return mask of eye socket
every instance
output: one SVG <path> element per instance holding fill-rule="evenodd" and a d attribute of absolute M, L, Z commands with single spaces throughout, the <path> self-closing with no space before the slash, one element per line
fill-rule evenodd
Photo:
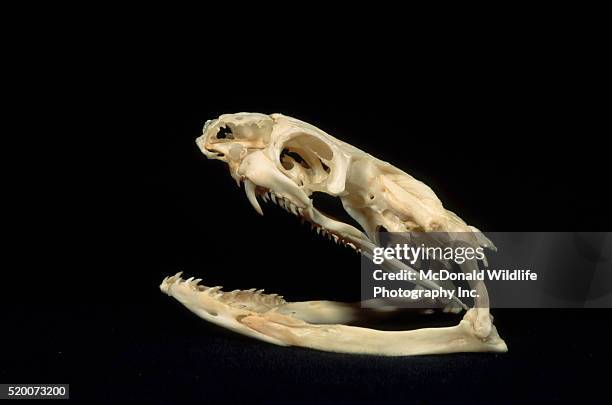
<path fill-rule="evenodd" d="M 290 177 L 298 177 L 303 180 L 308 179 L 313 183 L 322 183 L 330 176 L 334 168 L 329 166 L 334 159 L 334 153 L 330 146 L 313 135 L 305 134 L 297 134 L 284 141 L 282 145 L 279 145 L 277 150 L 279 154 L 278 161 L 284 171 L 291 171 Z M 293 179 L 298 182 L 298 178 Z"/>
<path fill-rule="evenodd" d="M 234 136 L 232 131 L 231 128 L 222 126 L 217 133 L 216 136 L 217 139 L 234 139 Z"/>
<path fill-rule="evenodd" d="M 281 163 L 285 169 L 290 170 L 292 166 L 292 164 L 289 159 L 286 159 L 286 157 L 292 158 L 296 162 L 306 169 L 310 169 L 310 165 L 306 161 L 300 154 L 287 148 L 284 148 L 281 153 L 280 158 Z"/>

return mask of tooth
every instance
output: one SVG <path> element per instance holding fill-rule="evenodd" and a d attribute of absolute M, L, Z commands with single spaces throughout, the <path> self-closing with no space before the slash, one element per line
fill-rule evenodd
<path fill-rule="evenodd" d="M 270 197 L 272 201 L 276 204 L 278 204 L 276 197 L 276 195 L 272 192 L 270 192 Z"/>
<path fill-rule="evenodd" d="M 321 234 L 321 228 L 317 227 L 316 230 L 317 234 Z"/>
<path fill-rule="evenodd" d="M 291 210 L 293 214 L 297 216 L 298 215 L 297 206 L 296 206 L 292 204 L 291 205 Z"/>
<path fill-rule="evenodd" d="M 244 183 L 245 185 L 245 192 L 249 201 L 253 207 L 258 213 L 259 214 L 263 216 L 263 212 L 260 206 L 255 193 L 255 189 L 256 185 L 251 181 L 249 179 L 245 179 Z"/>
<path fill-rule="evenodd" d="M 337 237 L 339 236 L 333 235 L 333 240 L 334 238 L 335 243 L 338 243 L 339 238 Z"/>
<path fill-rule="evenodd" d="M 262 196 L 262 198 L 264 202 L 268 202 L 269 200 L 269 198 L 268 193 L 264 193 Z"/>
<path fill-rule="evenodd" d="M 213 287 L 207 290 L 207 292 L 209 295 L 216 296 L 216 295 L 222 287 L 220 286 L 215 286 L 217 287 Z"/>

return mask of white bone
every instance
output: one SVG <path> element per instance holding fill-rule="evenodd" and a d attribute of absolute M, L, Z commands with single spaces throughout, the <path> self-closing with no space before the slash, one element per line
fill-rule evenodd
<path fill-rule="evenodd" d="M 426 185 L 399 169 L 331 136 L 310 124 L 279 114 L 238 113 L 223 115 L 206 123 L 203 133 L 196 141 L 200 149 L 208 158 L 221 160 L 228 164 L 230 175 L 238 182 L 244 182 L 247 198 L 259 214 L 264 214 L 257 200 L 257 188 L 267 190 L 272 202 L 312 223 L 317 232 L 369 256 L 379 244 L 378 230 L 383 227 L 390 232 L 408 232 L 426 236 L 429 232 L 466 233 L 466 243 L 492 249 L 496 248 L 479 230 L 468 225 L 455 214 L 445 209 L 433 191 Z M 160 287 L 166 293 L 174 297 L 193 312 L 204 319 L 243 334 L 279 345 L 292 345 L 331 351 L 388 355 L 407 355 L 469 351 L 506 351 L 507 347 L 492 324 L 487 291 L 483 283 L 473 285 L 479 294 L 474 308 L 468 310 L 459 324 L 453 327 L 390 332 L 343 325 L 357 316 L 352 305 L 328 301 L 287 303 L 281 297 L 253 290 L 224 293 L 217 287 L 210 289 L 195 282 L 184 282 L 178 274 L 164 279 Z M 310 196 L 317 191 L 339 198 L 348 214 L 358 222 L 365 232 L 328 216 L 314 207 Z M 387 264 L 394 270 L 415 271 L 399 260 L 389 260 Z M 435 289 L 438 283 L 420 279 L 414 282 L 422 288 Z M 455 312 L 467 307 L 455 297 L 455 305 L 447 307 L 444 311 Z M 466 263 L 461 270 L 470 271 L 474 263 Z M 218 138 L 220 128 L 226 128 Z"/>
<path fill-rule="evenodd" d="M 165 278 L 160 287 L 163 292 L 175 298 L 195 314 L 208 321 L 242 334 L 282 346 L 299 346 L 328 351 L 395 356 L 406 355 L 436 354 L 458 352 L 507 351 L 507 347 L 493 325 L 488 336 L 484 340 L 474 333 L 473 325 L 477 309 L 470 309 L 459 324 L 453 327 L 420 329 L 408 331 L 383 331 L 339 324 L 350 322 L 356 318 L 354 307 L 347 304 L 325 301 L 315 301 L 288 303 L 278 296 L 259 293 L 251 290 L 220 294 L 213 296 L 196 288 L 192 284 L 181 282 L 180 275 Z"/>

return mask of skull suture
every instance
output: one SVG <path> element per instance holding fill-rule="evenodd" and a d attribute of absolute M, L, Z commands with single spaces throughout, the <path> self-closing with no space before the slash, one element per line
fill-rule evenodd
<path fill-rule="evenodd" d="M 258 198 L 272 202 L 312 223 L 316 230 L 334 240 L 368 255 L 380 244 L 379 231 L 423 233 L 461 233 L 469 236 L 470 245 L 494 249 L 493 244 L 475 228 L 469 226 L 456 215 L 447 210 L 429 187 L 401 170 L 325 133 L 310 124 L 279 114 L 238 113 L 224 115 L 205 124 L 202 136 L 197 139 L 197 144 L 206 157 L 227 162 L 231 176 L 239 183 L 243 182 L 247 198 L 259 214 L 263 214 Z M 286 302 L 282 297 L 253 290 L 222 292 L 219 287 L 211 288 L 199 284 L 200 280 L 184 280 L 178 275 L 164 279 L 160 288 L 204 319 L 243 334 L 280 345 L 292 345 L 331 351 L 388 355 L 407 355 L 477 351 L 506 351 L 507 347 L 492 324 L 486 288 L 483 283 L 474 284 L 479 296 L 458 325 L 453 327 L 421 329 L 404 331 L 384 331 L 344 325 L 357 317 L 358 313 L 353 305 L 330 301 Z M 314 207 L 311 197 L 316 191 L 340 198 L 345 211 L 357 221 L 364 231 L 326 215 Z M 467 307 L 457 299 L 446 308 L 456 313 Z M 439 288 L 435 282 L 422 279 L 415 282 L 423 288 Z M 413 271 L 400 261 L 390 263 L 397 270 Z"/>

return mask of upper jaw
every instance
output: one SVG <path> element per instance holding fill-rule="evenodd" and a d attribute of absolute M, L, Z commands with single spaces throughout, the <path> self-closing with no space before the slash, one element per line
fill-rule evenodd
<path fill-rule="evenodd" d="M 236 167 L 227 161 L 232 176 L 238 183 L 243 182 L 246 196 L 253 207 L 259 214 L 264 215 L 258 200 L 258 196 L 265 201 L 270 200 L 298 216 L 312 223 L 321 232 L 338 242 L 343 242 L 352 244 L 354 248 L 359 249 L 369 241 L 366 235 L 354 227 L 326 216 L 314 207 L 308 193 L 303 188 L 298 186 L 289 178 L 282 173 L 261 149 L 248 154 Z M 198 146 L 203 144 L 200 136 Z"/>
<path fill-rule="evenodd" d="M 255 210 L 262 216 L 263 212 L 258 200 L 258 196 L 265 202 L 270 201 L 275 204 L 306 221 L 312 223 L 314 229 L 338 243 L 344 244 L 356 250 L 360 250 L 368 239 L 366 235 L 354 227 L 345 223 L 333 219 L 327 216 L 318 210 L 313 206 L 312 201 L 308 197 L 305 204 L 299 197 L 285 189 L 282 192 L 274 189 L 270 189 L 254 183 L 251 179 L 243 178 L 244 187 L 247 198 Z M 304 192 L 295 185 L 296 189 L 303 193 Z"/>

